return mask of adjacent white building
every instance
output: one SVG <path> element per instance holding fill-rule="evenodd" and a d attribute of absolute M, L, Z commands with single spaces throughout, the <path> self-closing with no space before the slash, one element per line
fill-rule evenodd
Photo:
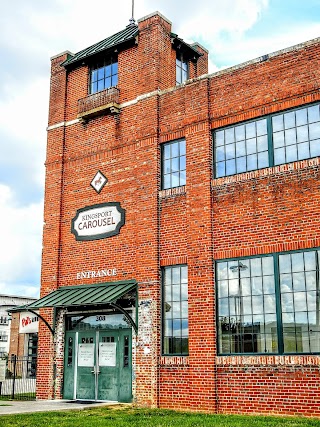
<path fill-rule="evenodd" d="M 0 358 L 8 354 L 10 345 L 10 317 L 7 310 L 15 306 L 22 306 L 31 303 L 37 299 L 33 298 L 21 296 L 6 295 L 0 294 Z"/>

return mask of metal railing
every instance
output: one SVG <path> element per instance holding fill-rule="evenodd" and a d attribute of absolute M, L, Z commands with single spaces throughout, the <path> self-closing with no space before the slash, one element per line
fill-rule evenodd
<path fill-rule="evenodd" d="M 35 400 L 36 396 L 36 373 L 37 359 L 36 355 L 19 357 L 14 355 L 8 357 L 6 369 L 5 380 L 0 383 L 0 397 L 3 399 L 28 400 Z"/>

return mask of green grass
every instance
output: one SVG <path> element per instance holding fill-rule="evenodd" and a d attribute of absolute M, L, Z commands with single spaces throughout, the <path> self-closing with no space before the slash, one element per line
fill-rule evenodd
<path fill-rule="evenodd" d="M 106 407 L 75 411 L 53 412 L 0 416 L 0 427 L 7 427 L 81 427 L 145 427 L 196 427 L 200 426 L 229 427 L 309 427 L 320 427 L 320 419 L 284 417 L 250 416 L 222 415 L 213 415 L 187 412 L 187 413 L 162 410 L 134 409 L 130 408 L 120 409 L 109 409 Z"/>
<path fill-rule="evenodd" d="M 24 401 L 28 400 L 29 401 L 36 400 L 35 393 L 25 393 L 23 394 L 16 394 L 14 400 L 17 401 Z M 0 396 L 0 401 L 5 400 L 5 401 L 12 400 L 11 397 L 11 395 L 6 395 L 4 396 Z"/>

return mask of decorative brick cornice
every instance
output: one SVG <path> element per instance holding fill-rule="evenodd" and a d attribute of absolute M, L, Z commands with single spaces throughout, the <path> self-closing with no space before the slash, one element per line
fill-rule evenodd
<path fill-rule="evenodd" d="M 187 194 L 185 193 L 187 192 L 186 187 L 186 186 L 184 185 L 185 186 L 181 186 L 169 189 L 159 191 L 159 199 L 163 199 L 174 196 Z"/>
<path fill-rule="evenodd" d="M 236 175 L 213 179 L 212 184 L 213 190 L 214 187 L 246 181 L 251 179 L 264 178 L 262 177 L 272 176 L 288 172 L 293 171 L 304 169 L 308 169 L 312 167 L 318 167 L 320 164 L 320 157 L 298 161 L 291 163 L 271 167 L 238 174 Z"/>
<path fill-rule="evenodd" d="M 258 255 L 268 254 L 281 252 L 285 252 L 297 250 L 311 249 L 316 247 L 320 247 L 320 237 L 316 237 L 306 240 L 299 240 L 279 243 L 271 244 L 266 244 L 258 246 L 253 246 L 242 248 L 236 248 L 228 250 L 222 250 L 214 251 L 213 257 L 216 260 L 235 258 Z"/>
<path fill-rule="evenodd" d="M 158 365 L 161 367 L 177 367 L 188 366 L 189 364 L 189 357 L 187 356 L 161 356 L 160 358 L 159 356 Z"/>
<path fill-rule="evenodd" d="M 238 123 L 259 117 L 299 106 L 318 101 L 320 98 L 320 92 L 318 87 L 315 91 L 312 86 L 309 92 L 305 90 L 301 93 L 297 93 L 293 96 L 284 97 L 283 99 L 277 99 L 273 98 L 269 103 L 264 99 L 260 105 L 253 108 L 251 104 L 246 105 L 242 105 L 240 109 L 236 112 L 234 106 L 231 111 L 221 110 L 217 109 L 210 117 L 211 125 L 211 129 L 216 129 L 221 127 Z"/>
<path fill-rule="evenodd" d="M 256 366 L 260 367 L 265 366 L 274 366 L 278 365 L 293 366 L 320 366 L 320 355 L 291 355 L 280 356 L 274 355 L 270 356 L 260 355 L 254 356 L 218 356 L 216 359 L 216 366 Z"/>
<path fill-rule="evenodd" d="M 161 267 L 175 265 L 187 264 L 187 255 L 182 255 L 180 256 L 170 257 L 164 258 L 160 260 L 160 265 Z"/>

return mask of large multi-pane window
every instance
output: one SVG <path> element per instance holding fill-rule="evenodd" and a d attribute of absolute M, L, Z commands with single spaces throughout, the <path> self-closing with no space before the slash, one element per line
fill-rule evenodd
<path fill-rule="evenodd" d="M 273 142 L 274 152 L 274 164 L 276 165 L 317 156 L 320 156 L 320 123 L 319 104 L 299 109 L 276 115 L 272 117 Z"/>
<path fill-rule="evenodd" d="M 259 353 L 291 354 L 296 353 L 320 353 L 319 273 L 320 250 L 309 250 L 297 252 L 223 261 L 217 263 L 218 329 L 218 345 L 220 354 Z"/>
<path fill-rule="evenodd" d="M 90 89 L 90 93 L 95 93 L 116 85 L 118 84 L 118 62 L 117 57 L 108 57 L 94 65 L 91 69 Z"/>
<path fill-rule="evenodd" d="M 215 177 L 221 177 L 258 169 L 313 157 L 320 155 L 320 113 L 319 108 L 320 104 L 316 104 L 265 117 L 252 121 L 220 129 L 214 132 L 215 150 Z"/>
<path fill-rule="evenodd" d="M 186 184 L 186 143 L 185 139 L 182 139 L 163 144 L 162 149 L 162 189 L 167 189 L 176 187 L 181 186 Z"/>
<path fill-rule="evenodd" d="M 176 84 L 180 84 L 186 81 L 189 77 L 189 73 L 188 62 L 181 52 L 177 52 L 176 57 Z"/>
<path fill-rule="evenodd" d="M 166 355 L 184 355 L 188 354 L 188 280 L 187 265 L 177 265 L 175 266 L 165 267 L 163 270 L 163 288 L 162 319 L 163 323 L 162 338 L 162 353 Z"/>

